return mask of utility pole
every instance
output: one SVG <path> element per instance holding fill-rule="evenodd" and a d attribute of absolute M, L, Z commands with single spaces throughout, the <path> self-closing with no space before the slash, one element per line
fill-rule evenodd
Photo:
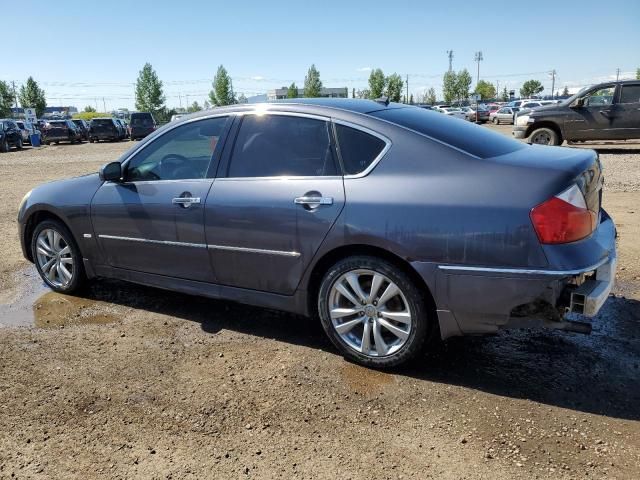
<path fill-rule="evenodd" d="M 499 97 L 499 80 L 496 80 L 496 101 Z"/>
<path fill-rule="evenodd" d="M 409 78 L 407 73 L 406 78 L 406 103 L 409 104 Z"/>
<path fill-rule="evenodd" d="M 180 109 L 182 109 L 181 96 L 180 92 L 179 94 L 178 92 L 179 102 Z"/>
<path fill-rule="evenodd" d="M 479 51 L 475 53 L 474 61 L 478 62 L 477 63 L 477 82 L 479 82 L 479 76 L 480 62 L 483 61 L 483 56 L 482 51 Z"/>
<path fill-rule="evenodd" d="M 554 68 L 550 73 L 550 74 L 552 78 L 552 87 L 551 92 L 552 90 L 552 99 L 555 99 L 555 84 L 556 72 Z"/>
<path fill-rule="evenodd" d="M 452 71 L 452 67 L 453 53 L 454 53 L 453 50 L 448 50 L 447 52 L 449 63 L 449 67 L 448 71 L 450 72 Z"/>
<path fill-rule="evenodd" d="M 106 109 L 106 105 L 104 97 L 102 97 L 103 103 L 103 110 L 104 112 L 108 111 Z"/>
<path fill-rule="evenodd" d="M 618 81 L 619 80 L 620 68 L 617 68 L 616 75 L 616 81 Z"/>
<path fill-rule="evenodd" d="M 94 97 L 94 100 L 96 112 L 98 111 L 98 108 L 97 97 Z"/>

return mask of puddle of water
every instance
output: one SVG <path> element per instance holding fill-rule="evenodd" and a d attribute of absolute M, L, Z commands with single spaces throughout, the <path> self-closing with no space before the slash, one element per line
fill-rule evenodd
<path fill-rule="evenodd" d="M 355 364 L 345 362 L 341 369 L 343 377 L 352 389 L 362 393 L 369 393 L 381 391 L 387 385 L 391 384 L 394 380 L 393 375 L 386 373 L 359 366 Z"/>
<path fill-rule="evenodd" d="M 0 304 L 0 327 L 27 327 L 34 326 L 38 328 L 58 328 L 64 326 L 87 324 L 99 324 L 112 323 L 119 320 L 118 316 L 108 311 L 108 304 L 94 299 L 60 294 L 53 292 L 43 283 L 33 266 L 18 273 L 21 290 L 12 303 L 6 304 Z"/>

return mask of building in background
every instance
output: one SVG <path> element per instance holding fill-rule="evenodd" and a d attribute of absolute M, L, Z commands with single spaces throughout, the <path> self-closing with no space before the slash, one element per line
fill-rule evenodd
<path fill-rule="evenodd" d="M 329 98 L 348 98 L 348 87 L 332 88 L 327 88 L 323 87 L 320 93 L 320 97 Z M 268 101 L 280 99 L 286 99 L 288 94 L 288 87 L 283 87 L 278 89 L 268 91 L 266 95 Z M 298 88 L 298 98 L 304 98 L 304 88 Z M 254 101 L 249 103 L 255 103 Z"/>

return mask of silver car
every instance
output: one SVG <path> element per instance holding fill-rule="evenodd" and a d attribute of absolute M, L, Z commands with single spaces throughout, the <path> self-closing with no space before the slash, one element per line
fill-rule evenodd
<path fill-rule="evenodd" d="M 503 107 L 498 110 L 490 114 L 491 121 L 496 125 L 504 123 L 509 124 L 513 124 L 518 109 L 511 107 Z"/>

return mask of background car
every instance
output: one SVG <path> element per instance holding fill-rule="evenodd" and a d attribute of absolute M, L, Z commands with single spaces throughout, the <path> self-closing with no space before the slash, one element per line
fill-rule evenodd
<path fill-rule="evenodd" d="M 23 139 L 22 132 L 14 120 L 10 119 L 0 119 L 0 152 L 8 152 L 12 146 L 19 150 L 23 145 Z"/>
<path fill-rule="evenodd" d="M 52 143 L 58 144 L 62 141 L 67 141 L 72 144 L 82 141 L 82 136 L 80 131 L 76 125 L 70 120 L 53 120 L 48 122 L 43 133 L 44 133 L 44 144 L 49 145 Z"/>
<path fill-rule="evenodd" d="M 92 118 L 89 129 L 89 140 L 91 143 L 101 141 L 115 141 L 120 139 L 122 134 L 121 131 L 121 127 L 116 123 L 114 118 L 110 117 Z"/>
<path fill-rule="evenodd" d="M 125 126 L 124 122 L 120 119 L 118 118 L 114 118 L 115 123 L 118 128 L 120 135 L 119 140 L 123 140 L 127 138 L 128 134 L 127 129 Z"/>
<path fill-rule="evenodd" d="M 516 107 L 509 107 L 505 106 L 494 112 L 490 113 L 491 122 L 497 125 L 504 123 L 509 124 L 513 124 L 518 108 Z"/>
<path fill-rule="evenodd" d="M 490 120 L 490 111 L 482 105 L 477 109 L 473 106 L 467 107 L 466 118 L 470 121 L 474 122 L 485 123 Z"/>
<path fill-rule="evenodd" d="M 152 114 L 148 112 L 135 112 L 130 115 L 130 136 L 131 140 L 140 140 L 156 130 L 157 125 Z"/>
<path fill-rule="evenodd" d="M 404 104 L 352 99 L 295 99 L 288 103 L 235 106 L 206 111 L 169 124 L 96 174 L 47 183 L 32 190 L 19 207 L 18 222 L 23 253 L 36 267 L 43 281 L 56 292 L 72 293 L 89 277 L 111 277 L 182 292 L 232 300 L 318 317 L 329 339 L 346 358 L 371 367 L 393 367 L 416 357 L 435 340 L 456 335 L 493 333 L 530 322 L 571 331 L 587 332 L 589 324 L 570 321 L 563 316 L 567 310 L 593 317 L 605 301 L 615 278 L 615 225 L 601 206 L 602 173 L 597 153 L 592 150 L 543 148 L 528 145 L 482 127 Z M 505 210 L 505 185 L 510 187 Z"/>
<path fill-rule="evenodd" d="M 31 122 L 20 120 L 16 120 L 17 126 L 21 129 L 22 133 L 23 144 L 31 144 L 31 140 L 30 136 L 35 133 L 38 132 L 35 127 Z"/>
<path fill-rule="evenodd" d="M 465 120 L 467 119 L 466 115 L 464 111 L 457 107 L 445 106 L 440 106 L 433 109 L 436 111 L 443 114 L 457 118 Z"/>
<path fill-rule="evenodd" d="M 89 140 L 89 125 L 85 120 L 81 119 L 72 119 L 72 121 L 76 126 L 80 132 L 82 140 Z"/>

